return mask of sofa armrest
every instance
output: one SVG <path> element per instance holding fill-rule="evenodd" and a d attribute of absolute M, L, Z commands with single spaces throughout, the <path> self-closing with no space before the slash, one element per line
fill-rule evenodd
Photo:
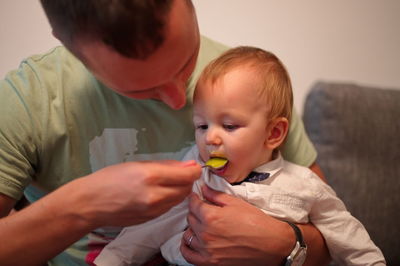
<path fill-rule="evenodd" d="M 329 183 L 345 203 L 349 211 L 363 223 L 376 245 L 381 248 L 389 265 L 400 265 L 400 150 L 400 90 L 366 87 L 350 84 L 319 82 L 313 86 L 306 99 L 303 115 L 306 130 L 312 142 L 315 144 L 318 154 L 317 162 L 321 167 Z"/>

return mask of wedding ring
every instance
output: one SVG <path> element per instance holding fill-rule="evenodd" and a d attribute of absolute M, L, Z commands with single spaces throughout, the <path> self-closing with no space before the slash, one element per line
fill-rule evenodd
<path fill-rule="evenodd" d="M 194 234 L 192 234 L 189 238 L 187 242 L 187 246 L 190 248 L 191 248 L 191 244 L 194 237 Z"/>

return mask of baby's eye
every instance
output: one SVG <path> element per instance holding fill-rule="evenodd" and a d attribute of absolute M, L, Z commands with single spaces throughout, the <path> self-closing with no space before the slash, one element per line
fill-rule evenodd
<path fill-rule="evenodd" d="M 208 129 L 208 125 L 204 124 L 200 124 L 202 125 L 198 125 L 197 124 L 196 129 L 204 130 L 207 130 Z"/>
<path fill-rule="evenodd" d="M 240 126 L 236 125 L 228 124 L 224 124 L 223 126 L 226 130 L 231 131 L 232 131 L 238 128 Z"/>

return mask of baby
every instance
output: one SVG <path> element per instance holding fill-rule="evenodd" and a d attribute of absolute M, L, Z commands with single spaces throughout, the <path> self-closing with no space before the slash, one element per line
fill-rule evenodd
<path fill-rule="evenodd" d="M 283 144 L 288 132 L 293 102 L 291 83 L 285 67 L 276 56 L 259 48 L 249 47 L 240 47 L 229 50 L 208 65 L 203 72 L 195 89 L 193 121 L 195 126 L 196 145 L 187 153 L 184 160 L 194 159 L 203 164 L 218 157 L 223 163 L 217 167 L 203 168 L 202 177 L 193 185 L 193 191 L 201 195 L 201 186 L 205 184 L 212 188 L 238 197 L 256 206 L 269 215 L 288 222 L 291 226 L 296 227 L 293 223 L 313 223 L 323 235 L 333 259 L 340 264 L 349 265 L 385 265 L 385 260 L 379 248 L 374 245 L 363 225 L 347 211 L 342 201 L 336 197 L 335 192 L 308 168 L 293 164 L 284 160 L 279 151 L 279 147 Z M 187 226 L 186 216 L 188 212 L 187 199 L 165 214 L 144 224 L 125 228 L 118 237 L 107 246 L 95 261 L 96 265 L 133 265 L 142 264 L 161 249 L 162 254 L 169 263 L 181 265 L 188 265 L 179 250 L 184 230 Z M 306 253 L 306 244 L 300 240 L 300 248 Z M 185 242 L 190 246 L 193 236 Z"/>

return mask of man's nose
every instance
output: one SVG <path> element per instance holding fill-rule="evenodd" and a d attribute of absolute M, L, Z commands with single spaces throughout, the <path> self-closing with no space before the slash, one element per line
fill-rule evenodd
<path fill-rule="evenodd" d="M 185 106 L 186 102 L 186 85 L 184 82 L 180 81 L 175 81 L 177 82 L 172 82 L 164 86 L 160 89 L 159 96 L 162 101 L 173 109 L 178 110 Z"/>

